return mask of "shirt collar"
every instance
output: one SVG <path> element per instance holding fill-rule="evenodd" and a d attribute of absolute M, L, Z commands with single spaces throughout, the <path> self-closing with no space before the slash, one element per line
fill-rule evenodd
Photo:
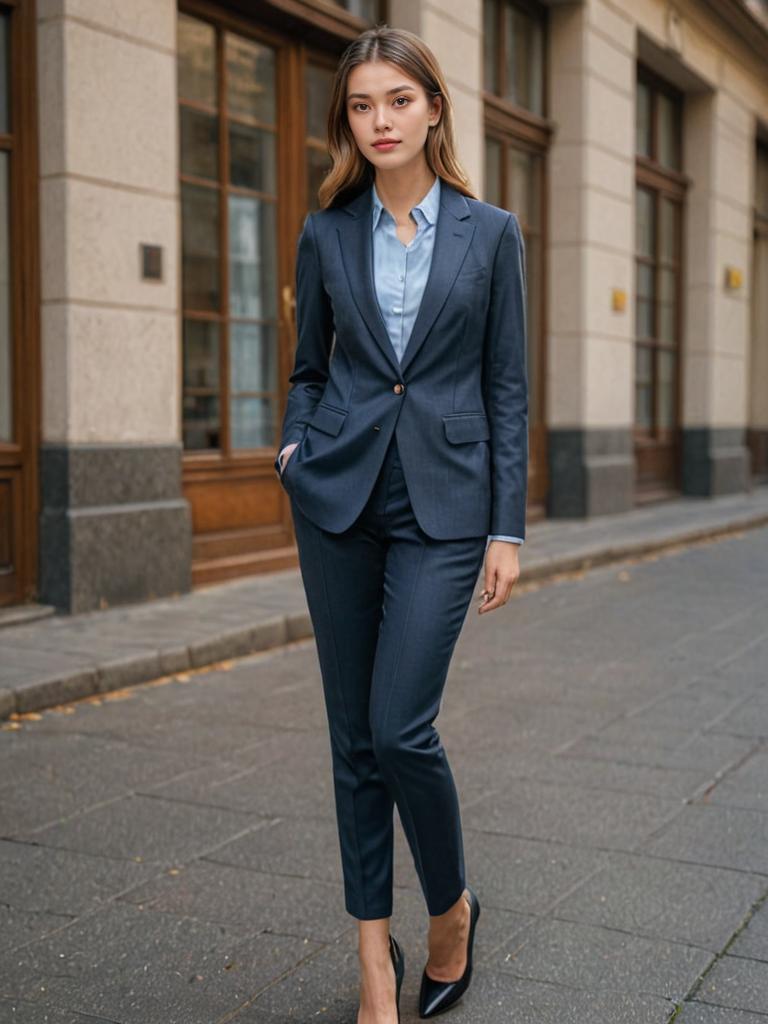
<path fill-rule="evenodd" d="M 436 175 L 435 181 L 430 189 L 421 201 L 412 208 L 412 210 L 419 210 L 429 224 L 434 224 L 437 219 L 439 209 L 441 192 L 441 181 L 440 176 Z M 375 183 L 371 185 L 373 206 L 372 231 L 377 227 L 382 213 L 385 209 L 376 190 Z"/>

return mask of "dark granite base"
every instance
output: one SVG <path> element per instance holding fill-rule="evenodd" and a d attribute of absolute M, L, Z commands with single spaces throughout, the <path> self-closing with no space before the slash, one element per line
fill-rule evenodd
<path fill-rule="evenodd" d="M 682 494 L 694 496 L 712 496 L 747 491 L 750 486 L 750 451 L 746 445 L 744 428 L 688 427 L 681 430 L 682 478 Z"/>
<path fill-rule="evenodd" d="M 551 429 L 548 436 L 549 490 L 547 501 L 547 514 L 551 517 L 581 517 L 626 511 L 634 506 L 634 461 L 631 430 L 627 429 L 572 429 Z"/>
<path fill-rule="evenodd" d="M 39 601 L 54 605 L 59 611 L 76 613 L 185 592 L 191 588 L 192 529 L 189 505 L 182 495 L 182 451 L 180 446 L 42 445 L 40 452 L 40 516 Z"/>

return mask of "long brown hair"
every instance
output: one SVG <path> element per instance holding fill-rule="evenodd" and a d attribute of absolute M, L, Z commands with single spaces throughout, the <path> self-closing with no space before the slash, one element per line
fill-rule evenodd
<path fill-rule="evenodd" d="M 357 66 L 367 61 L 386 61 L 398 66 L 405 74 L 422 85 L 429 99 L 442 95 L 442 111 L 438 124 L 429 127 L 425 147 L 426 162 L 432 171 L 463 194 L 478 199 L 456 155 L 453 110 L 445 79 L 434 54 L 418 36 L 410 31 L 381 24 L 362 33 L 347 46 L 340 58 L 334 78 L 328 115 L 328 148 L 333 164 L 318 189 L 318 200 L 322 208 L 343 205 L 370 186 L 376 177 L 373 164 L 364 157 L 356 143 L 348 122 L 346 96 L 349 73 Z"/>

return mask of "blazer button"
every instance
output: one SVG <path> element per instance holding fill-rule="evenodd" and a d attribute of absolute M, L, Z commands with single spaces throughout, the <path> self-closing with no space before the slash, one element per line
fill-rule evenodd
<path fill-rule="evenodd" d="M 405 385 L 401 383 L 396 383 L 393 387 L 393 391 L 397 394 L 402 394 L 405 389 Z"/>

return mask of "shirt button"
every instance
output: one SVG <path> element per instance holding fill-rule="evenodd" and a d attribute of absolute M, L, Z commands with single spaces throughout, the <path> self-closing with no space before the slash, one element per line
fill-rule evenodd
<path fill-rule="evenodd" d="M 402 309 L 399 307 L 392 307 L 392 312 L 398 314 L 402 312 Z"/>
<path fill-rule="evenodd" d="M 401 383 L 396 383 L 393 387 L 393 391 L 398 395 L 403 393 L 405 389 L 405 385 Z"/>
<path fill-rule="evenodd" d="M 402 274 L 399 275 L 399 280 L 402 281 L 404 280 L 404 275 Z"/>

